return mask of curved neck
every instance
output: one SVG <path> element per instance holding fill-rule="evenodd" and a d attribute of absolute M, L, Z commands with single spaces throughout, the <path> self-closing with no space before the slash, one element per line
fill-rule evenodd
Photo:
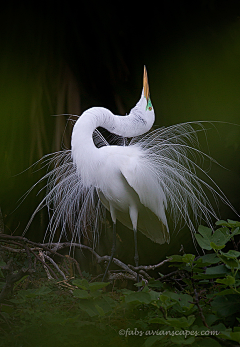
<path fill-rule="evenodd" d="M 94 130 L 98 127 L 102 127 L 114 134 L 126 137 L 132 137 L 143 134 L 149 130 L 154 122 L 154 117 L 151 121 L 146 121 L 143 116 L 141 110 L 145 108 L 139 107 L 139 105 L 141 98 L 138 104 L 131 111 L 129 115 L 125 116 L 116 116 L 112 114 L 112 112 L 107 109 L 99 107 L 90 108 L 81 115 L 75 124 L 72 134 L 71 147 L 72 145 L 72 155 L 73 161 L 76 165 L 79 173 L 85 185 L 93 184 L 94 180 L 94 176 L 93 173 L 97 170 L 99 165 L 105 158 L 101 158 L 102 152 L 95 145 L 92 137 Z"/>
<path fill-rule="evenodd" d="M 125 137 L 134 137 L 146 133 L 151 127 L 154 121 L 154 119 L 150 122 L 150 126 L 144 118 L 142 114 L 140 109 L 136 106 L 131 111 L 129 115 L 123 116 L 114 115 L 112 112 L 105 108 L 101 107 L 94 107 L 87 110 L 83 113 L 75 124 L 74 129 L 78 127 L 79 131 L 81 126 L 81 133 L 91 131 L 92 133 L 98 127 L 102 127 L 114 134 Z"/>

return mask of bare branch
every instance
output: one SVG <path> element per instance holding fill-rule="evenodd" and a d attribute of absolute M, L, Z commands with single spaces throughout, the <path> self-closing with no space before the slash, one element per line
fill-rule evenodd
<path fill-rule="evenodd" d="M 131 265 L 127 265 L 132 269 L 137 271 L 139 270 L 143 270 L 147 271 L 154 270 L 159 267 L 170 261 L 173 258 L 169 258 L 155 265 L 141 266 L 136 267 Z"/>
<path fill-rule="evenodd" d="M 90 251 L 95 257 L 98 263 L 100 264 L 101 262 L 108 261 L 110 260 L 110 256 L 104 255 L 106 256 L 100 256 L 95 250 L 88 246 L 76 243 L 64 242 L 66 243 L 54 243 L 49 245 L 52 246 L 54 251 L 58 251 L 58 250 L 66 247 L 70 247 L 84 249 Z M 127 265 L 122 262 L 116 258 L 112 258 L 114 259 L 111 261 L 124 270 L 128 272 L 133 276 L 134 276 L 136 280 L 137 277 L 137 273 L 129 268 L 131 267 Z"/>
<path fill-rule="evenodd" d="M 200 316 L 202 321 L 205 326 L 209 329 L 209 327 L 207 323 L 206 322 L 205 317 L 203 313 L 202 309 L 199 303 L 199 296 L 195 288 L 194 290 L 195 300 L 195 304 L 197 305 Z"/>
<path fill-rule="evenodd" d="M 47 243 L 43 244 L 30 241 L 24 237 L 8 235 L 4 234 L 0 234 L 0 242 L 9 243 L 16 245 L 19 247 L 23 247 L 22 242 L 25 249 L 19 249 L 11 248 L 7 246 L 1 246 L 9 251 L 16 252 L 23 252 L 30 253 L 34 254 L 35 258 L 39 260 L 43 264 L 49 278 L 52 278 L 52 276 L 58 280 L 57 276 L 50 266 L 46 263 L 45 259 L 51 262 L 57 271 L 66 280 L 66 276 L 63 272 L 55 262 L 49 255 L 56 255 L 62 258 L 66 259 L 66 256 L 59 253 L 59 250 L 66 248 L 76 248 L 88 251 L 92 253 L 95 258 L 97 263 L 100 264 L 110 260 L 110 256 L 106 255 L 105 256 L 101 256 L 92 248 L 83 244 L 67 242 L 59 243 Z M 111 261 L 121 269 L 128 273 L 129 275 L 124 274 L 125 278 L 137 280 L 137 272 L 141 275 L 141 280 L 150 280 L 151 276 L 146 272 L 154 270 L 160 267 L 171 260 L 170 258 L 163 261 L 159 263 L 154 265 L 144 266 L 140 266 L 136 267 L 131 265 L 128 265 L 116 258 Z M 75 263 L 80 276 L 83 277 L 81 271 L 80 267 L 77 261 L 73 257 L 68 256 L 71 261 Z M 109 271 L 109 279 L 113 279 L 119 278 L 120 275 Z M 39 256 L 33 251 L 37 250 L 41 252 L 41 256 Z M 31 249 L 28 245 L 34 246 Z M 42 253 L 44 250 L 44 254 Z"/>
<path fill-rule="evenodd" d="M 52 274 L 51 276 L 49 269 L 50 271 L 50 267 L 46 264 L 45 260 L 45 256 L 43 252 L 41 251 L 39 251 L 39 260 L 42 262 L 47 275 L 48 279 L 51 280 L 53 279 Z M 51 268 L 52 271 L 51 271 L 55 276 L 56 279 L 58 279 L 56 275 L 55 274 Z"/>
<path fill-rule="evenodd" d="M 49 260 L 61 275 L 63 276 L 64 280 L 68 280 L 67 279 L 64 273 L 62 272 L 64 271 L 61 271 L 57 264 L 56 264 L 52 258 L 45 254 L 44 257 L 45 259 Z"/>
<path fill-rule="evenodd" d="M 16 273 L 10 272 L 6 277 L 6 282 L 0 294 L 0 302 L 1 302 L 5 299 L 10 295 L 11 295 L 13 289 L 14 283 L 19 281 L 24 276 L 32 274 L 35 271 L 32 269 L 25 269 L 23 268 Z"/>

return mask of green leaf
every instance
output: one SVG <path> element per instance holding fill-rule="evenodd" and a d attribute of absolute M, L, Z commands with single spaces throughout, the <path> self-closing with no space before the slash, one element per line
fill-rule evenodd
<path fill-rule="evenodd" d="M 239 268 L 239 262 L 236 260 L 232 258 L 227 257 L 223 255 L 219 255 L 219 257 L 226 265 L 232 269 L 235 268 Z"/>
<path fill-rule="evenodd" d="M 113 299 L 108 296 L 104 295 L 103 298 L 103 300 L 107 303 L 108 307 L 114 308 L 115 306 L 116 308 L 117 302 L 117 301 Z"/>
<path fill-rule="evenodd" d="M 191 254 L 184 254 L 183 256 L 183 260 L 184 262 L 192 264 L 195 258 L 195 255 Z"/>
<path fill-rule="evenodd" d="M 174 255 L 168 258 L 171 258 L 171 260 L 169 261 L 174 262 L 191 263 L 194 261 L 195 257 L 195 255 L 191 254 L 185 254 L 182 256 L 178 255 Z"/>
<path fill-rule="evenodd" d="M 197 341 L 195 341 L 192 345 L 192 347 L 222 347 L 222 345 L 220 345 L 217 341 L 212 339 L 213 338 L 204 337 L 200 340 L 198 337 Z"/>
<path fill-rule="evenodd" d="M 233 230 L 232 229 L 231 237 L 233 237 L 240 234 L 240 228 L 238 227 L 236 228 Z"/>
<path fill-rule="evenodd" d="M 167 324 L 176 328 L 180 328 L 179 329 L 183 328 L 187 328 L 191 326 L 195 320 L 196 318 L 196 317 L 192 315 L 187 317 L 173 318 L 167 318 L 166 321 Z"/>
<path fill-rule="evenodd" d="M 166 319 L 159 317 L 155 317 L 157 318 L 150 319 L 149 322 L 150 324 L 154 324 L 154 323 L 158 324 L 165 325 L 167 324 Z"/>
<path fill-rule="evenodd" d="M 90 305 L 91 302 L 92 304 L 92 302 L 88 300 L 89 301 L 82 301 L 79 306 L 79 308 L 85 312 L 91 317 L 97 316 L 98 314 L 98 313 L 94 305 Z"/>
<path fill-rule="evenodd" d="M 207 314 L 205 317 L 206 322 L 209 326 L 213 324 L 214 322 L 218 321 L 219 318 L 215 315 L 211 313 L 212 314 Z"/>
<path fill-rule="evenodd" d="M 208 250 L 211 250 L 210 242 L 211 242 L 212 231 L 211 229 L 204 226 L 200 225 L 198 229 L 198 233 L 200 234 L 195 234 L 196 239 L 201 248 Z"/>
<path fill-rule="evenodd" d="M 23 299 L 25 300 L 27 298 L 34 298 L 38 296 L 42 296 L 47 295 L 53 291 L 48 287 L 43 286 L 37 289 L 33 289 L 19 290 L 18 292 L 18 296 Z"/>
<path fill-rule="evenodd" d="M 104 288 L 110 284 L 110 282 L 92 282 L 94 283 L 89 283 L 89 288 L 91 292 L 93 292 L 98 290 Z"/>
<path fill-rule="evenodd" d="M 230 273 L 230 272 L 225 265 L 222 264 L 220 265 L 209 267 L 207 268 L 205 273 L 198 273 L 193 275 L 193 278 L 196 279 L 210 279 L 214 278 L 223 277 Z"/>
<path fill-rule="evenodd" d="M 173 306 L 175 305 L 176 301 L 177 300 L 173 300 L 166 295 L 162 294 L 159 297 L 159 299 L 158 304 L 166 309 L 168 309 Z"/>
<path fill-rule="evenodd" d="M 233 276 L 227 275 L 226 278 L 221 279 L 217 279 L 216 282 L 219 283 L 230 286 L 234 284 L 235 282 L 235 278 Z"/>
<path fill-rule="evenodd" d="M 229 271 L 226 267 L 226 266 L 222 264 L 220 265 L 219 265 L 207 268 L 206 270 L 206 274 L 215 275 L 219 275 L 219 276 L 227 274 Z"/>
<path fill-rule="evenodd" d="M 41 287 L 40 288 L 35 290 L 34 293 L 36 296 L 48 295 L 51 291 L 52 293 L 52 290 L 48 287 L 43 286 Z"/>
<path fill-rule="evenodd" d="M 230 224 L 227 222 L 223 220 L 219 220 L 214 224 L 218 226 L 220 226 L 218 225 L 223 226 L 230 227 Z"/>
<path fill-rule="evenodd" d="M 238 258 L 240 256 L 240 252 L 238 251 L 232 250 L 230 250 L 226 253 L 225 253 L 221 251 L 221 254 L 229 258 Z"/>
<path fill-rule="evenodd" d="M 195 340 L 195 336 L 186 337 L 183 335 L 173 335 L 175 336 L 171 336 L 171 341 L 176 344 L 181 345 L 191 345 L 193 344 Z"/>
<path fill-rule="evenodd" d="M 209 228 L 202 225 L 201 224 L 198 228 L 198 232 L 206 239 L 210 240 L 212 235 L 212 230 Z"/>
<path fill-rule="evenodd" d="M 232 289 L 225 289 L 219 292 L 215 294 L 219 296 L 224 295 L 224 296 L 227 295 L 232 294 L 236 294 L 236 291 Z"/>
<path fill-rule="evenodd" d="M 222 333 L 218 335 L 218 337 L 234 341 L 239 342 L 240 342 L 240 332 L 230 332 L 226 331 L 224 332 L 220 332 Z"/>
<path fill-rule="evenodd" d="M 168 297 L 172 300 L 176 302 L 178 304 L 183 308 L 190 308 L 194 305 L 192 303 L 193 301 L 193 297 L 187 294 L 180 293 L 176 293 L 169 291 L 165 291 L 163 294 L 163 295 Z"/>
<path fill-rule="evenodd" d="M 195 234 L 195 237 L 198 243 L 201 248 L 206 250 L 210 250 L 212 249 L 210 245 L 210 241 L 209 240 L 205 240 L 201 235 L 197 234 Z"/>
<path fill-rule="evenodd" d="M 85 279 L 76 279 L 72 281 L 72 284 L 84 290 L 89 290 L 89 284 L 87 280 Z"/>
<path fill-rule="evenodd" d="M 183 262 L 183 256 L 179 255 L 174 255 L 172 256 L 167 258 L 169 259 L 170 258 L 170 262 Z"/>
<path fill-rule="evenodd" d="M 191 326 L 195 320 L 196 318 L 196 317 L 192 315 L 187 317 L 173 318 L 170 317 L 166 319 L 160 317 L 154 318 L 149 321 L 151 325 L 153 323 L 154 323 L 171 326 L 175 328 L 181 329 L 182 328 L 187 328 Z"/>
<path fill-rule="evenodd" d="M 100 316 L 104 316 L 105 314 L 104 310 L 102 309 L 103 308 L 98 305 L 95 305 L 95 307 L 97 310 Z"/>
<path fill-rule="evenodd" d="M 240 227 L 240 222 L 239 221 L 235 221 L 228 219 L 227 221 L 229 225 L 233 228 L 234 227 Z"/>
<path fill-rule="evenodd" d="M 218 221 L 214 224 L 219 225 L 231 228 L 235 228 L 240 227 L 240 223 L 239 221 L 235 221 L 228 219 L 227 221 L 221 220 Z"/>
<path fill-rule="evenodd" d="M 73 295 L 78 298 L 82 299 L 86 299 L 90 298 L 90 297 L 87 291 L 86 290 L 76 289 L 73 291 Z"/>
<path fill-rule="evenodd" d="M 152 290 L 151 291 L 150 289 L 149 294 L 151 298 L 152 302 L 157 301 L 159 299 L 160 293 Z"/>
<path fill-rule="evenodd" d="M 222 332 L 227 330 L 226 326 L 222 323 L 218 323 L 218 324 L 212 326 L 211 329 L 213 331 Z"/>
<path fill-rule="evenodd" d="M 220 261 L 218 257 L 215 253 L 211 253 L 200 257 L 198 260 L 201 259 L 202 261 L 202 266 L 206 266 L 218 263 Z"/>
<path fill-rule="evenodd" d="M 234 314 L 235 313 L 240 311 L 240 307 L 239 296 L 237 295 L 228 295 L 224 296 L 219 296 L 215 297 L 211 303 L 211 305 L 214 311 L 216 311 L 219 316 L 222 317 L 228 317 Z"/>
<path fill-rule="evenodd" d="M 212 242 L 213 242 L 217 245 L 223 245 L 227 243 L 230 240 L 231 236 L 228 228 L 224 227 L 220 228 L 217 228 L 219 229 L 215 230 L 212 236 Z"/>
<path fill-rule="evenodd" d="M 91 317 L 98 316 L 102 316 L 104 313 L 104 315 L 112 310 L 112 307 L 106 299 L 105 301 L 105 298 L 98 297 L 97 299 L 91 300 L 80 300 L 79 303 L 79 308 L 84 311 Z"/>
<path fill-rule="evenodd" d="M 207 279 L 208 281 L 209 279 L 218 278 L 220 275 L 215 274 L 215 275 L 203 273 L 204 274 L 197 274 L 193 275 L 193 279 L 203 280 L 207 280 L 205 281 L 206 282 L 200 281 L 204 283 L 208 283 Z M 220 276 L 224 276 L 223 274 Z"/>
<path fill-rule="evenodd" d="M 224 245 L 217 245 L 213 242 L 210 242 L 210 245 L 212 249 L 216 250 L 220 250 L 224 248 L 226 246 Z"/>
<path fill-rule="evenodd" d="M 199 226 L 198 231 L 200 233 L 195 235 L 195 236 L 201 248 L 208 250 L 211 250 L 212 248 L 217 249 L 222 249 L 225 245 L 230 239 L 231 238 L 230 234 L 229 229 L 225 227 L 217 229 L 213 234 L 211 229 L 203 226 Z"/>
<path fill-rule="evenodd" d="M 144 304 L 148 304 L 152 302 L 152 297 L 148 291 L 148 293 L 144 292 L 134 292 L 126 296 L 125 297 L 125 302 L 127 303 Z"/>
<path fill-rule="evenodd" d="M 157 288 L 155 289 L 159 289 L 163 288 L 163 283 L 159 281 L 154 279 L 150 279 L 148 285 L 149 287 L 154 289 Z M 163 275 L 159 273 L 161 277 L 163 276 L 165 275 Z"/>
<path fill-rule="evenodd" d="M 145 286 L 145 282 L 143 281 L 138 281 L 140 282 L 133 284 L 137 287 L 144 287 L 144 289 L 148 286 Z"/>
<path fill-rule="evenodd" d="M 164 336 L 151 336 L 147 338 L 143 346 L 146 347 L 152 347 L 155 343 L 156 342 L 161 340 L 166 337 Z"/>

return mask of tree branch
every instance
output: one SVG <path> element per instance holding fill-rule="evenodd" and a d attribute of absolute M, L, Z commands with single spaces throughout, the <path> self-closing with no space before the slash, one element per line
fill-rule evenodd
<path fill-rule="evenodd" d="M 77 248 L 91 252 L 95 258 L 97 263 L 100 264 L 110 260 L 110 256 L 106 255 L 105 256 L 101 256 L 92 248 L 88 246 L 77 243 L 66 242 L 60 243 L 38 243 L 31 241 L 24 237 L 8 235 L 4 234 L 0 234 L 0 242 L 11 244 L 18 246 L 18 248 L 12 248 L 7 245 L 2 245 L 1 247 L 9 251 L 16 252 L 26 252 L 30 262 L 29 254 L 32 253 L 36 259 L 40 261 L 43 265 L 47 273 L 49 278 L 53 276 L 57 279 L 59 279 L 51 267 L 46 263 L 45 259 L 51 262 L 51 263 L 57 271 L 66 280 L 66 276 L 56 263 L 49 255 L 56 255 L 60 257 L 65 259 L 67 257 L 59 253 L 59 250 L 66 248 Z M 124 275 L 125 278 L 137 280 L 137 274 L 139 273 L 142 280 L 148 281 L 152 277 L 146 272 L 154 270 L 158 268 L 171 260 L 170 258 L 163 261 L 155 265 L 141 266 L 136 267 L 131 265 L 128 265 L 116 258 L 113 258 L 113 263 L 130 275 Z M 77 261 L 73 257 L 68 256 L 71 261 L 75 263 L 80 276 L 82 277 L 81 269 Z M 109 279 L 114 279 L 119 278 L 120 275 L 109 271 Z M 35 253 L 36 250 L 41 253 L 41 256 Z M 28 246 L 32 246 L 31 248 Z"/>
<path fill-rule="evenodd" d="M 6 277 L 6 282 L 0 294 L 0 303 L 11 295 L 13 289 L 14 283 L 19 281 L 24 276 L 32 274 L 35 271 L 32 269 L 27 269 L 23 268 L 16 273 L 10 272 Z M 10 270 L 9 268 L 8 270 Z"/>

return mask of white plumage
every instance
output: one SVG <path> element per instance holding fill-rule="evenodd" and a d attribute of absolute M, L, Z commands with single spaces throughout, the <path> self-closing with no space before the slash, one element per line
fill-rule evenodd
<path fill-rule="evenodd" d="M 73 232 L 72 241 L 79 241 L 89 228 L 97 234 L 99 221 L 102 217 L 104 210 L 103 206 L 110 211 L 114 226 L 117 219 L 130 229 L 138 230 L 155 242 L 161 244 L 170 240 L 166 211 L 172 220 L 177 224 L 179 220 L 183 220 L 194 233 L 196 222 L 202 219 L 211 224 L 211 217 L 218 218 L 206 194 L 206 190 L 212 194 L 215 198 L 220 197 L 225 203 L 230 204 L 221 191 L 204 171 L 196 163 L 196 156 L 207 156 L 198 149 L 197 130 L 204 130 L 200 122 L 179 124 L 149 132 L 155 120 L 154 110 L 150 100 L 146 70 L 144 70 L 144 86 L 140 100 L 127 116 L 115 116 L 106 108 L 94 107 L 84 112 L 75 123 L 72 134 L 71 150 L 65 150 L 54 154 L 51 160 L 54 164 L 54 169 L 41 179 L 48 178 L 47 191 L 46 197 L 38 207 L 33 216 L 44 205 L 48 206 L 50 213 L 50 220 L 48 228 L 52 240 L 57 228 L 61 226 L 62 234 L 69 229 Z M 97 130 L 98 127 L 103 127 L 111 133 L 123 137 L 122 145 L 109 145 Z M 197 170 L 205 174 L 212 187 L 207 183 L 197 176 Z M 124 138 L 132 138 L 129 144 L 125 144 Z M 96 143 L 102 144 L 97 148 Z M 196 131 L 192 126 L 198 127 Z"/>

